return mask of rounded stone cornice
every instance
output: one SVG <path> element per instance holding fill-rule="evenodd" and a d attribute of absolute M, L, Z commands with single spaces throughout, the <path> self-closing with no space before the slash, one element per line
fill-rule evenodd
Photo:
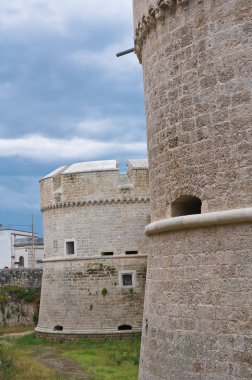
<path fill-rule="evenodd" d="M 188 4 L 189 0 L 155 0 L 155 5 L 150 6 L 147 13 L 143 15 L 141 20 L 139 20 L 137 26 L 135 30 L 134 42 L 135 52 L 138 58 L 140 63 L 142 63 L 142 51 L 144 42 L 150 31 L 155 29 L 158 22 L 164 23 L 165 20 L 168 14 L 167 10 L 175 10 L 177 6 L 184 5 Z M 202 2 L 202 0 L 195 0 L 198 2 Z"/>
<path fill-rule="evenodd" d="M 90 329 L 89 330 L 85 329 L 65 329 L 61 331 L 55 331 L 54 329 L 43 327 L 35 327 L 35 332 L 47 334 L 62 335 L 102 335 L 111 335 L 111 334 L 120 336 L 121 335 L 125 335 L 133 333 L 141 333 L 142 329 L 137 327 L 133 327 L 132 330 L 119 330 L 115 328 Z"/>
<path fill-rule="evenodd" d="M 63 202 L 47 205 L 42 206 L 41 208 L 41 212 L 44 212 L 49 210 L 65 208 L 74 207 L 78 207 L 93 206 L 97 205 L 116 204 L 123 204 L 127 203 L 131 204 L 132 203 L 146 203 L 150 201 L 150 197 L 137 197 L 135 198 L 125 198 L 111 199 L 83 201 L 69 202 Z"/>
<path fill-rule="evenodd" d="M 242 208 L 244 209 L 239 209 L 201 214 L 182 216 L 160 220 L 152 223 L 146 226 L 145 233 L 149 236 L 157 234 L 169 232 L 177 230 L 206 227 L 210 226 L 252 222 L 252 208 Z"/>
<path fill-rule="evenodd" d="M 138 254 L 136 255 L 123 255 L 103 256 L 98 256 L 82 257 L 78 256 L 74 257 L 67 257 L 63 256 L 59 257 L 52 257 L 43 259 L 43 263 L 50 262 L 65 262 L 84 261 L 92 261 L 111 260 L 116 260 L 139 259 L 146 259 L 147 255 L 142 254 Z"/>

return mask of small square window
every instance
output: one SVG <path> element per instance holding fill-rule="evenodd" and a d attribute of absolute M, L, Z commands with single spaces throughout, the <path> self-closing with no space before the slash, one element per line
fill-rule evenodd
<path fill-rule="evenodd" d="M 131 286 L 133 285 L 133 281 L 132 274 L 123 274 L 122 277 L 122 285 L 125 286 Z"/>
<path fill-rule="evenodd" d="M 74 255 L 75 253 L 75 246 L 74 241 L 67 241 L 66 244 L 66 254 L 69 255 Z"/>

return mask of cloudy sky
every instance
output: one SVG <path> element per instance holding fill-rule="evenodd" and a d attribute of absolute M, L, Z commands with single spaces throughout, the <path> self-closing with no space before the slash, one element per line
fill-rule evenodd
<path fill-rule="evenodd" d="M 34 214 L 36 231 L 42 234 L 42 216 L 39 210 L 39 179 L 57 167 L 77 162 L 105 159 L 119 159 L 122 169 L 127 158 L 146 158 L 146 143 L 142 76 L 141 67 L 133 53 L 119 59 L 115 57 L 116 52 L 133 47 L 132 5 L 130 0 L 51 0 L 12 0 L 0 2 L 0 193 L 0 223 L 6 228 L 28 229 L 31 224 L 31 215 Z"/>

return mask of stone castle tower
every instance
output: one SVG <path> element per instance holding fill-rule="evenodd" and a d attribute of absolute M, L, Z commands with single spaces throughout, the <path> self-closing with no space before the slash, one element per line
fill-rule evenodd
<path fill-rule="evenodd" d="M 144 234 L 144 228 L 150 222 L 149 209 L 148 160 L 129 160 L 127 174 L 120 174 L 117 161 L 106 161 L 82 163 L 60 168 L 51 173 L 40 181 L 41 191 L 41 205 L 44 221 L 44 235 L 45 257 L 43 268 L 42 288 L 39 321 L 36 331 L 38 335 L 49 337 L 99 336 L 104 334 L 117 335 L 141 332 L 147 257 L 147 238 Z"/>
<path fill-rule="evenodd" d="M 252 71 L 252 0 L 133 0 L 135 32 L 135 51 L 143 66 L 150 175 L 151 218 L 153 222 L 145 228 L 149 239 L 149 251 L 139 380 L 198 380 L 202 379 L 223 380 L 249 379 L 251 375 L 251 362 L 249 336 L 251 337 L 251 283 L 252 217 L 251 147 L 252 131 L 251 77 Z"/>

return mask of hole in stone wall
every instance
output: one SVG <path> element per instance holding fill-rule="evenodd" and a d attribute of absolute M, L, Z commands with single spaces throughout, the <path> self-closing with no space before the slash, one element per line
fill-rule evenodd
<path fill-rule="evenodd" d="M 132 326 L 130 325 L 125 324 L 118 327 L 119 332 L 120 331 L 128 330 L 132 330 Z"/>
<path fill-rule="evenodd" d="M 54 327 L 54 331 L 62 331 L 63 330 L 63 326 L 59 325 L 57 325 Z"/>
<path fill-rule="evenodd" d="M 181 196 L 174 201 L 171 206 L 171 216 L 173 217 L 186 215 L 199 214 L 201 213 L 201 205 L 202 203 L 200 199 L 196 197 L 192 196 Z"/>
<path fill-rule="evenodd" d="M 104 256 L 112 256 L 113 254 L 113 252 L 102 252 L 101 255 Z"/>
<path fill-rule="evenodd" d="M 126 251 L 125 254 L 128 255 L 134 255 L 138 254 L 138 251 Z"/>

